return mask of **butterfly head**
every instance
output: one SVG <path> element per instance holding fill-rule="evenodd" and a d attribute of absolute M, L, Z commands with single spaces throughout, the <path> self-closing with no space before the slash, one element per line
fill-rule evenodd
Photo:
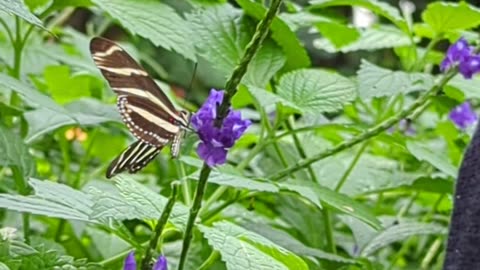
<path fill-rule="evenodd" d="M 191 119 L 192 114 L 188 111 L 184 110 L 180 110 L 179 113 L 178 113 L 181 119 L 179 122 L 180 128 L 191 131 L 193 130 L 189 127 Z"/>

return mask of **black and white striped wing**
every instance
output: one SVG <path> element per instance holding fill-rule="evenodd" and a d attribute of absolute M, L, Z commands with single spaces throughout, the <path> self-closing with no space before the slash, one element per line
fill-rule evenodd
<path fill-rule="evenodd" d="M 130 131 L 139 139 L 158 147 L 163 146 L 175 137 L 180 132 L 180 125 L 187 126 L 188 123 L 184 116 L 183 112 L 177 111 L 171 102 L 145 70 L 127 53 L 120 47 L 113 42 L 103 38 L 96 37 L 91 40 L 90 49 L 94 61 L 111 87 L 118 95 L 117 105 L 123 119 Z"/>
<path fill-rule="evenodd" d="M 146 166 L 149 162 L 153 160 L 162 148 L 154 146 L 140 140 L 138 140 L 132 144 L 124 150 L 122 152 L 119 156 L 112 161 L 107 170 L 106 175 L 107 178 L 111 178 L 117 174 L 127 170 L 130 173 L 135 173 Z"/>

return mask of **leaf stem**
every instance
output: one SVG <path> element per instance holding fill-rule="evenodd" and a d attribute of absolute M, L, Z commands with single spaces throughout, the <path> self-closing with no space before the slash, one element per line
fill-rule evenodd
<path fill-rule="evenodd" d="M 29 194 L 29 190 L 27 182 L 22 172 L 19 167 L 15 166 L 12 166 L 11 168 L 15 182 L 16 185 L 20 194 L 25 196 Z M 25 241 L 28 245 L 30 242 L 30 216 L 27 212 L 22 214 L 23 228 L 23 232 Z"/>
<path fill-rule="evenodd" d="M 335 189 L 336 192 L 339 192 L 342 187 L 355 167 L 359 159 L 368 145 L 368 141 L 366 141 L 360 148 L 355 156 L 349 165 L 347 169 L 336 186 Z"/>
<path fill-rule="evenodd" d="M 255 32 L 251 40 L 247 45 L 243 56 L 238 65 L 237 65 L 226 83 L 224 96 L 221 105 L 217 107 L 217 116 L 214 123 L 216 127 L 221 127 L 225 118 L 230 110 L 231 101 L 232 97 L 236 94 L 238 85 L 245 74 L 249 64 L 259 49 L 268 32 L 270 26 L 278 10 L 282 0 L 272 0 L 271 5 L 265 16 L 258 24 Z M 194 201 L 191 207 L 184 236 L 182 249 L 178 266 L 178 270 L 183 270 L 187 256 L 188 250 L 191 242 L 193 227 L 201 206 L 203 196 L 205 192 L 206 184 L 211 170 L 206 163 L 204 163 L 200 173 L 199 179 L 194 197 Z"/>
<path fill-rule="evenodd" d="M 407 108 L 396 115 L 389 118 L 377 125 L 367 130 L 361 134 L 349 140 L 345 141 L 330 149 L 302 160 L 291 166 L 271 176 L 270 179 L 275 181 L 287 176 L 299 170 L 306 168 L 311 164 L 342 151 L 378 135 L 389 128 L 396 124 L 401 120 L 414 113 L 417 109 L 421 107 L 432 97 L 438 94 L 449 80 L 456 75 L 457 71 L 456 70 L 452 70 L 443 76 L 439 83 L 438 83 L 418 98 Z"/>
<path fill-rule="evenodd" d="M 173 182 L 172 185 L 172 189 L 169 200 L 165 206 L 163 211 L 156 225 L 154 233 L 152 237 L 146 250 L 145 255 L 141 263 L 141 270 L 150 270 L 151 268 L 152 251 L 156 249 L 156 247 L 159 239 L 165 226 L 172 211 L 175 203 L 178 191 L 178 183 Z"/>
<path fill-rule="evenodd" d="M 199 270 L 205 270 L 210 269 L 210 268 L 220 257 L 219 251 L 213 250 L 207 259 L 203 262 L 201 266 L 196 269 Z"/>

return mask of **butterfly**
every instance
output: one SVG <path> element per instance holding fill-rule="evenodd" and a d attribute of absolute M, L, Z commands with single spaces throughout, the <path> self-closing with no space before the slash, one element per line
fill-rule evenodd
<path fill-rule="evenodd" d="M 105 38 L 95 37 L 90 41 L 90 52 L 95 63 L 117 96 L 117 106 L 123 121 L 137 140 L 121 152 L 119 156 L 112 161 L 107 170 L 105 177 L 109 178 L 126 170 L 130 173 L 135 173 L 147 165 L 159 152 L 164 146 L 171 142 L 171 154 L 172 158 L 178 157 L 181 143 L 186 130 L 190 130 L 189 126 L 191 113 L 185 110 L 177 110 L 172 103 L 150 76 L 126 51 L 113 42 Z"/>

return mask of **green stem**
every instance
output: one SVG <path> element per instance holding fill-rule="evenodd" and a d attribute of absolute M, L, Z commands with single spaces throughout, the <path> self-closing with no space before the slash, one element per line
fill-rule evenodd
<path fill-rule="evenodd" d="M 335 240 L 333 234 L 333 226 L 331 213 L 328 208 L 321 209 L 322 213 L 324 222 L 325 236 L 327 242 L 328 250 L 336 255 L 336 247 Z M 297 134 L 293 133 L 292 136 L 294 143 L 299 154 L 302 159 L 308 158 L 307 157 L 306 153 L 303 147 Z M 306 166 L 311 179 L 314 183 L 318 183 L 317 177 L 312 167 L 313 166 Z M 290 131 L 294 130 L 293 125 L 293 121 L 290 119 L 288 119 L 285 124 L 286 128 Z"/>
<path fill-rule="evenodd" d="M 410 106 L 398 114 L 367 130 L 363 133 L 349 140 L 343 142 L 332 148 L 303 160 L 271 176 L 270 179 L 275 181 L 307 167 L 311 164 L 342 151 L 378 135 L 413 113 L 432 97 L 438 94 L 449 80 L 456 75 L 457 71 L 449 71 L 446 75 L 442 77 L 441 81 L 414 101 Z"/>
<path fill-rule="evenodd" d="M 178 268 L 180 270 L 182 270 L 186 261 L 188 250 L 191 242 L 192 234 L 193 229 L 196 218 L 201 207 L 202 200 L 205 190 L 209 174 L 210 174 L 211 170 L 205 162 L 201 170 L 199 179 L 193 203 L 190 209 L 187 223 L 184 236 L 182 248 Z"/>
<path fill-rule="evenodd" d="M 187 177 L 186 176 L 185 168 L 183 163 L 177 160 L 176 162 L 179 178 L 181 179 L 182 189 L 182 195 L 184 202 L 187 206 L 191 206 L 191 189 L 190 184 Z"/>
<path fill-rule="evenodd" d="M 247 45 L 243 56 L 238 65 L 237 65 L 226 83 L 225 90 L 225 94 L 221 105 L 217 109 L 217 116 L 215 120 L 215 127 L 221 127 L 226 116 L 230 108 L 231 100 L 237 91 L 237 88 L 241 80 L 245 74 L 249 64 L 260 47 L 279 8 L 281 0 L 272 0 L 271 5 L 264 18 L 259 23 L 253 36 L 251 41 Z M 183 270 L 187 256 L 188 250 L 191 242 L 193 227 L 197 216 L 200 209 L 203 196 L 205 192 L 206 184 L 211 170 L 205 162 L 202 168 L 194 197 L 194 201 L 190 209 L 184 236 L 182 249 L 178 266 L 178 270 Z"/>
<path fill-rule="evenodd" d="M 171 213 L 173 209 L 175 203 L 178 190 L 178 183 L 172 183 L 172 189 L 169 200 L 165 206 L 163 211 L 156 225 L 154 233 L 151 239 L 148 247 L 146 250 L 145 255 L 141 263 L 141 270 L 150 270 L 152 266 L 151 265 L 152 253 L 156 248 L 159 239 Z"/>
<path fill-rule="evenodd" d="M 355 167 L 361 156 L 366 148 L 368 144 L 368 141 L 361 146 L 361 147 L 349 165 L 349 166 L 345 172 L 342 176 L 340 180 L 336 186 L 335 189 L 336 192 L 339 192 L 342 187 Z"/>
<path fill-rule="evenodd" d="M 15 43 L 15 38 L 14 38 L 12 33 L 7 24 L 3 19 L 4 18 L 0 18 L 0 23 L 5 29 L 12 45 Z"/>
<path fill-rule="evenodd" d="M 15 43 L 13 44 L 14 52 L 14 61 L 13 72 L 12 76 L 18 79 L 20 78 L 20 70 L 21 64 L 22 50 L 23 44 L 22 46 L 21 27 L 21 22 L 19 17 L 15 15 L 15 33 L 16 31 Z"/>
<path fill-rule="evenodd" d="M 221 105 L 217 109 L 217 117 L 215 122 L 215 126 L 220 127 L 229 111 L 232 97 L 236 94 L 238 85 L 246 72 L 249 64 L 260 47 L 268 32 L 270 26 L 273 21 L 282 1 L 283 0 L 272 0 L 271 5 L 264 18 L 260 21 L 252 38 L 245 50 L 245 52 L 239 64 L 237 65 L 232 74 L 226 83 L 225 94 Z"/>
<path fill-rule="evenodd" d="M 213 250 L 210 255 L 203 263 L 201 266 L 196 269 L 199 270 L 205 270 L 210 269 L 211 266 L 216 262 L 217 262 L 220 257 L 219 251 Z"/>
<path fill-rule="evenodd" d="M 15 182 L 16 185 L 20 194 L 25 196 L 29 194 L 28 184 L 22 172 L 19 167 L 15 166 L 12 166 L 11 168 Z M 28 245 L 30 242 L 30 215 L 26 213 L 22 213 L 23 228 L 23 232 L 25 241 Z"/>
<path fill-rule="evenodd" d="M 439 252 L 443 242 L 443 237 L 439 236 L 440 237 L 437 237 L 428 250 L 424 258 L 421 263 L 421 269 L 424 270 L 431 269 L 429 266 L 437 253 Z"/>
<path fill-rule="evenodd" d="M 82 176 L 85 170 L 87 164 L 90 159 L 90 155 L 94 145 L 94 143 L 98 133 L 98 129 L 94 129 L 92 133 L 91 138 L 87 146 L 87 148 L 85 154 L 80 163 L 79 169 L 72 185 L 73 188 L 78 189 L 81 185 Z"/>

